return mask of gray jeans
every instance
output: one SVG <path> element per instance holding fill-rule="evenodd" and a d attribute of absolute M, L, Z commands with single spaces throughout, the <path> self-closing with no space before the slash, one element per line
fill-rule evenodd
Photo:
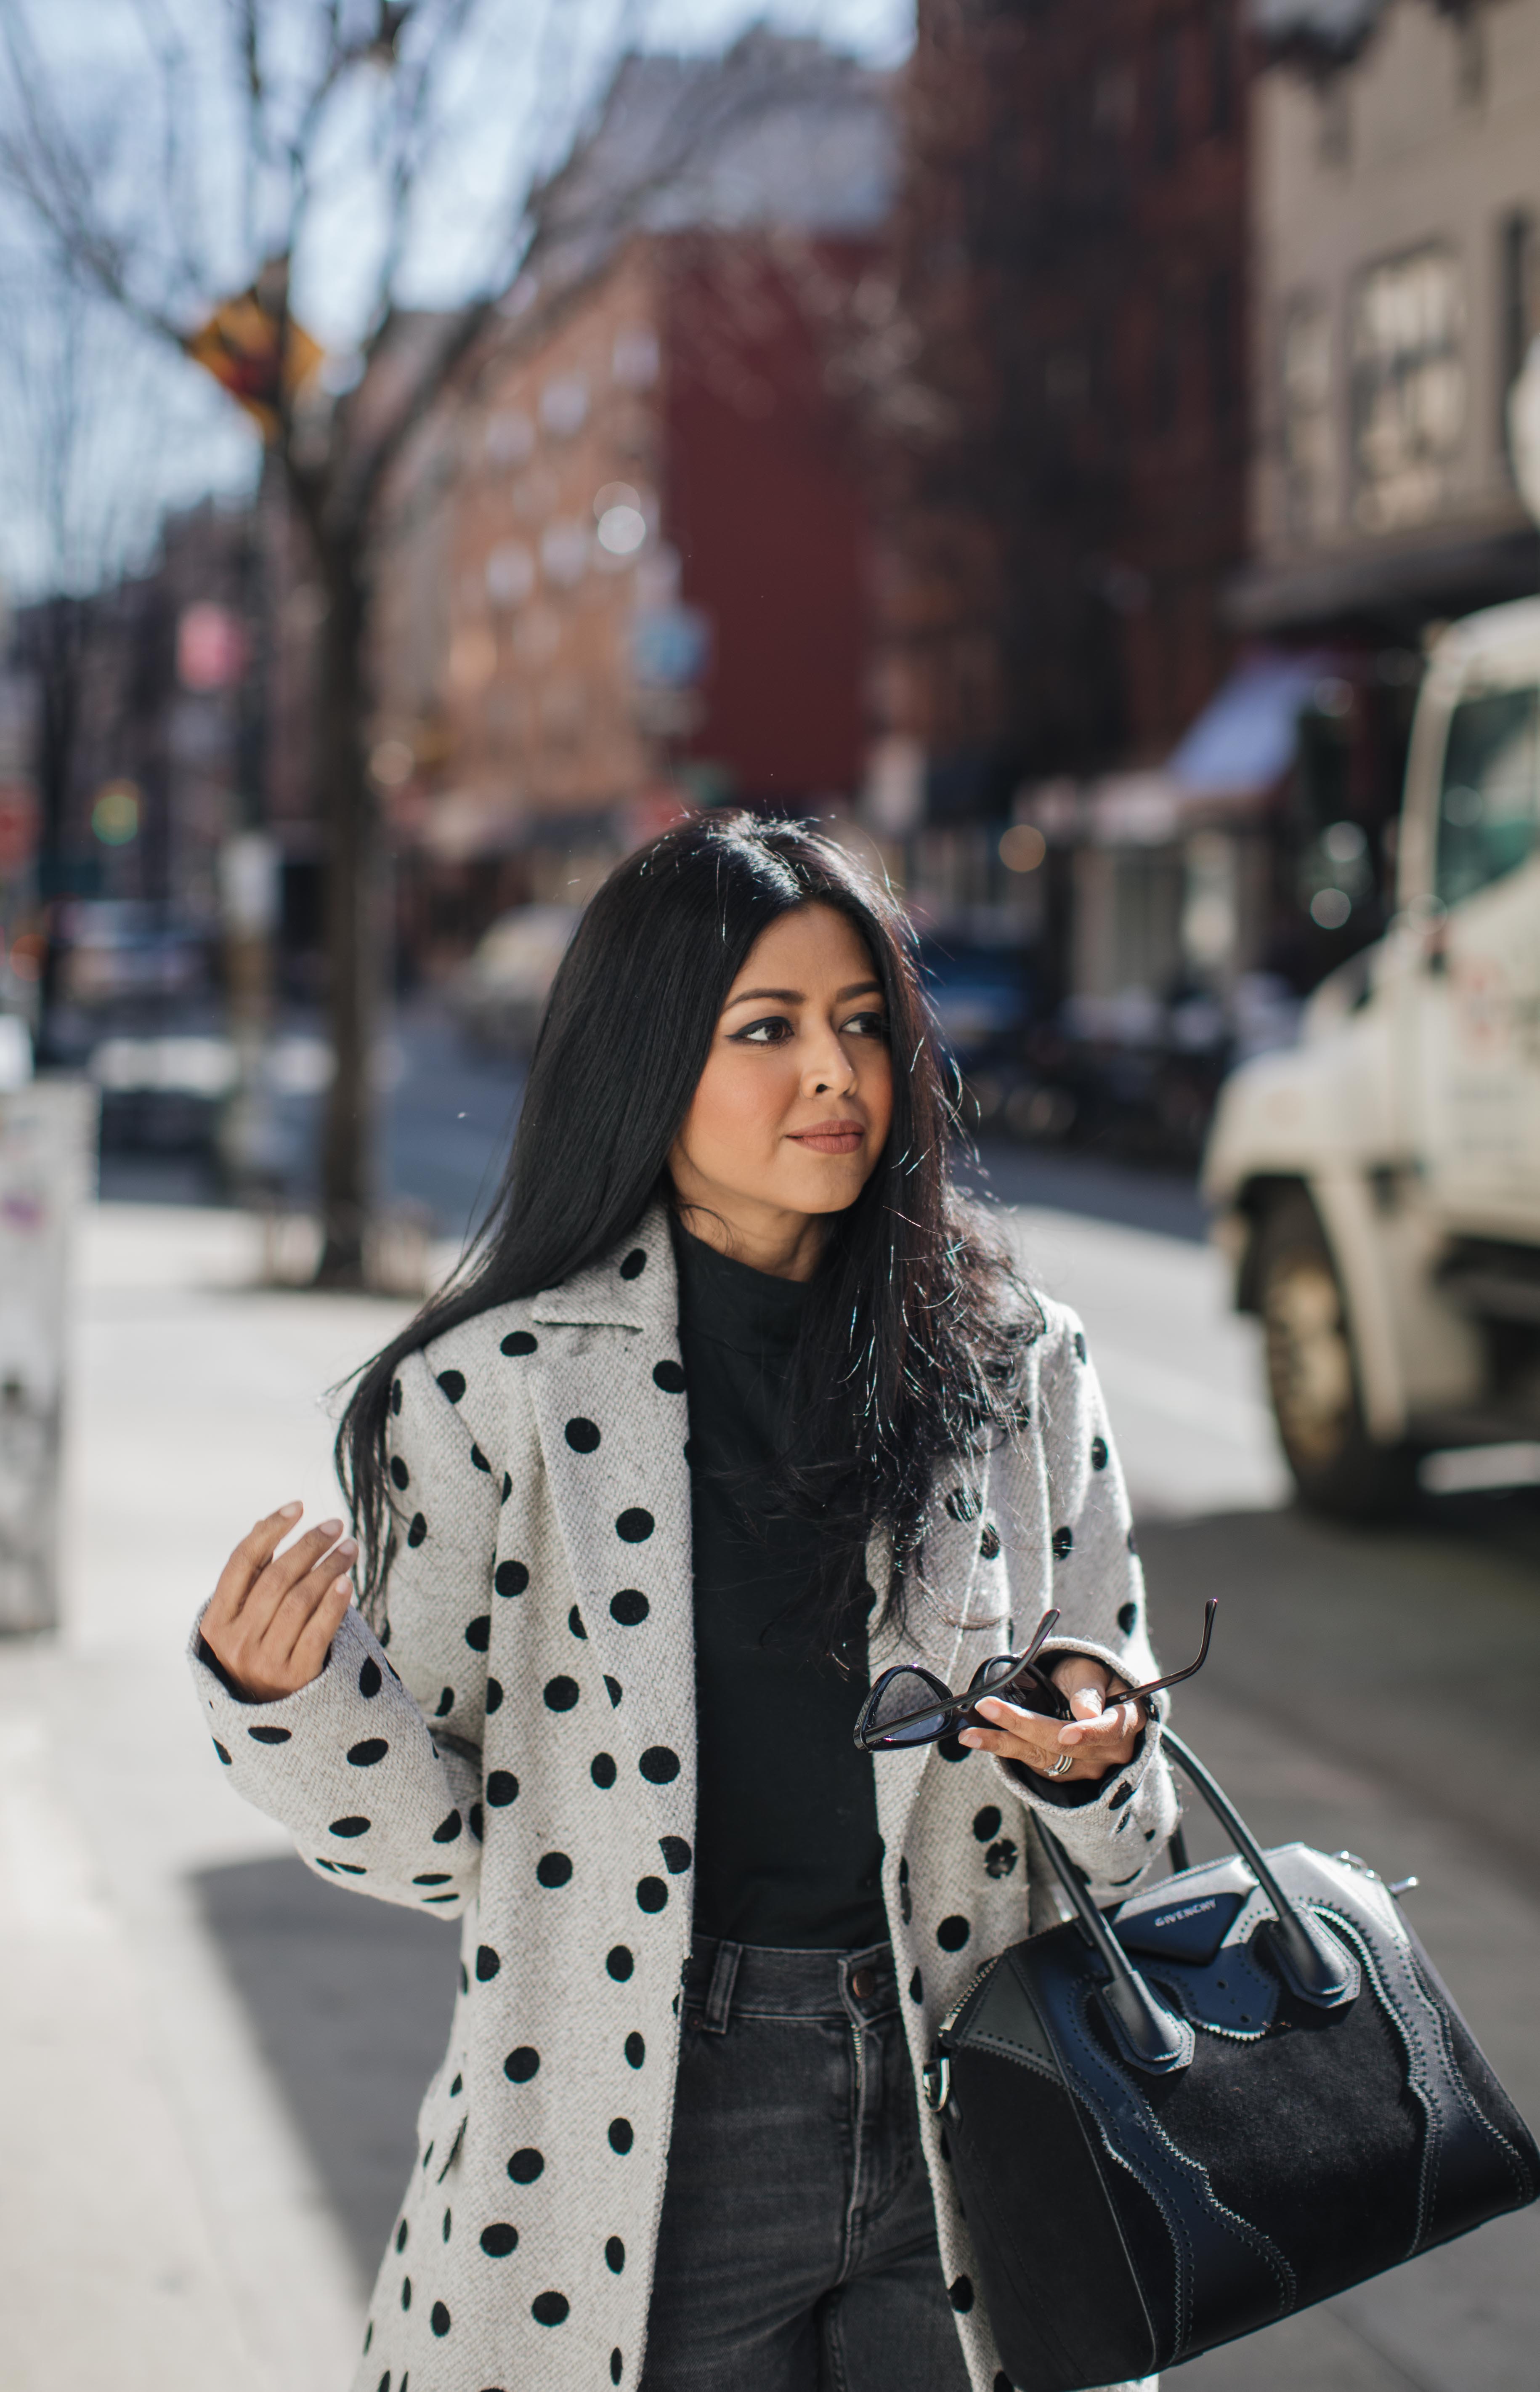
<path fill-rule="evenodd" d="M 685 1985 L 681 2057 L 641 2392 L 968 2392 L 968 2380 L 943 2279 L 889 1946 L 846 1954 L 756 1948 L 697 1937 Z"/>

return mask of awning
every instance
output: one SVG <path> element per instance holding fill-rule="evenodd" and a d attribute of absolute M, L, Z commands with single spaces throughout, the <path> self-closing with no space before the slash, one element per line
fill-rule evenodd
<path fill-rule="evenodd" d="M 1299 714 L 1319 682 L 1333 673 L 1333 658 L 1319 652 L 1306 655 L 1267 654 L 1255 656 L 1238 667 L 1203 709 L 1168 760 L 1164 773 L 1184 800 L 1234 800 L 1260 796 L 1274 788 L 1290 765 L 1295 752 Z"/>

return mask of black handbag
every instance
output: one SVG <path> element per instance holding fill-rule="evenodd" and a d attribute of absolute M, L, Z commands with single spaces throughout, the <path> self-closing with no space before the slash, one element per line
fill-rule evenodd
<path fill-rule="evenodd" d="M 1537 2198 L 1540 2153 L 1384 1883 L 1364 1862 L 1292 1844 L 1263 1853 L 1209 1772 L 1169 1729 L 1164 1745 L 1226 1828 L 1236 1855 L 1179 1871 L 1103 1916 L 1051 1833 L 1042 1838 L 1077 1918 L 1008 1949 L 979 1976 L 942 2023 L 925 2080 L 978 2260 L 981 2295 L 1015 2392 L 1071 2392 L 1143 2377 L 1268 2325 Z"/>

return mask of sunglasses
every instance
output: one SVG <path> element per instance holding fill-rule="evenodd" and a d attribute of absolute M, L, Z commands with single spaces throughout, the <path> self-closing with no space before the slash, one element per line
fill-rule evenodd
<path fill-rule="evenodd" d="M 1073 1716 L 1068 1698 L 1035 1658 L 1059 1620 L 1060 1610 L 1052 1607 L 1041 1618 L 1029 1645 L 1021 1655 L 999 1654 L 980 1665 L 964 1693 L 955 1694 L 929 1671 L 910 1663 L 888 1668 L 876 1678 L 855 1722 L 854 1740 L 858 1749 L 873 1753 L 915 1747 L 937 1741 L 964 1727 L 986 1728 L 994 1724 L 978 1717 L 976 1707 L 982 1698 L 1008 1699 L 1016 1707 L 1067 1722 Z M 1116 1700 L 1146 1703 L 1151 1696 L 1195 1676 L 1208 1658 L 1217 1599 L 1207 1600 L 1200 1649 L 1192 1664 L 1119 1696 Z"/>

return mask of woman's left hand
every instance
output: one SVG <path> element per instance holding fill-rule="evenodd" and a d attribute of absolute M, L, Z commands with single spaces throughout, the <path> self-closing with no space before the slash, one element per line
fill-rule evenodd
<path fill-rule="evenodd" d="M 1054 1783 L 1100 1778 L 1131 1761 L 1145 1717 L 1141 1704 L 1118 1698 L 1128 1694 L 1128 1685 L 1104 1664 L 1082 1655 L 1065 1655 L 1054 1664 L 1050 1675 L 1070 1701 L 1074 1721 L 1062 1722 L 996 1698 L 984 1698 L 976 1707 L 980 1716 L 999 1723 L 988 1730 L 967 1729 L 958 1738 L 963 1745 L 990 1751 L 1048 1776 L 1067 1751 L 1073 1755 L 1070 1769 L 1057 1771 Z"/>

